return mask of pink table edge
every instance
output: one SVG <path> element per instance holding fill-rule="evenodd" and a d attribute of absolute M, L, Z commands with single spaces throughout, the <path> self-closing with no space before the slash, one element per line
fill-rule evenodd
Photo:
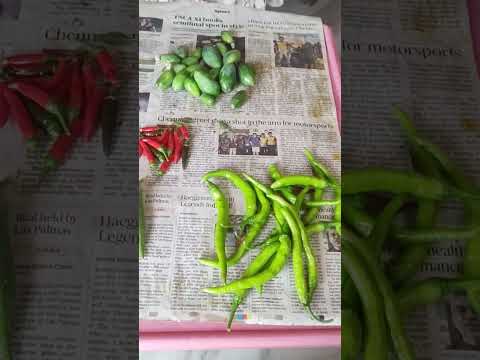
<path fill-rule="evenodd" d="M 341 343 L 340 326 L 329 327 L 287 326 L 270 326 L 237 324 L 231 333 L 226 332 L 224 322 L 218 323 L 180 322 L 166 321 L 151 321 L 139 320 L 139 351 L 175 350 L 194 350 L 248 348 L 296 348 L 339 347 Z M 332 91 L 335 103 L 339 128 L 341 123 L 341 82 L 339 61 L 337 55 L 335 41 L 331 28 L 325 25 L 324 29 L 327 57 L 332 86 Z"/>

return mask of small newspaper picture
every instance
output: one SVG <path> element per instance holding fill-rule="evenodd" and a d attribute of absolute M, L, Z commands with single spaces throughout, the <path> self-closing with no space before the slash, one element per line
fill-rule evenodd
<path fill-rule="evenodd" d="M 275 130 L 273 129 L 262 130 L 256 129 L 251 130 L 247 129 L 239 129 L 237 130 L 227 130 L 220 134 L 219 141 L 218 154 L 230 156 L 239 155 L 262 156 L 278 156 L 278 138 L 275 134 Z"/>
<path fill-rule="evenodd" d="M 273 43 L 275 58 L 275 66 L 278 67 L 296 68 L 313 69 L 324 69 L 322 49 L 319 36 L 315 35 L 291 34 L 275 34 L 275 37 Z"/>

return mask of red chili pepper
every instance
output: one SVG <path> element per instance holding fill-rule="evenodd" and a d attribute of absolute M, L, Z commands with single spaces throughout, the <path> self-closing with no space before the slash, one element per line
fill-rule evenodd
<path fill-rule="evenodd" d="M 169 169 L 171 165 L 171 161 L 167 159 L 168 160 L 163 161 L 160 166 L 159 169 L 160 174 L 165 174 Z"/>
<path fill-rule="evenodd" d="M 64 78 L 62 82 L 57 86 L 49 91 L 51 94 L 53 99 L 59 104 L 68 105 L 68 100 L 69 92 L 71 84 L 73 72 L 73 65 L 67 62 Z"/>
<path fill-rule="evenodd" d="M 71 151 L 73 147 L 74 142 L 80 135 L 82 131 L 82 121 L 78 119 L 72 123 L 72 130 L 70 135 L 63 134 L 58 137 L 57 138 L 48 151 L 48 155 L 45 161 L 44 168 L 44 172 L 48 172 L 56 168 L 65 161 L 66 158 Z"/>
<path fill-rule="evenodd" d="M 84 85 L 85 93 L 87 97 L 94 92 L 94 90 L 96 86 L 97 78 L 96 74 L 92 65 L 93 64 L 89 62 L 85 62 L 82 67 L 82 76 Z"/>
<path fill-rule="evenodd" d="M 169 145 L 168 144 L 168 140 L 170 135 L 170 129 L 165 129 L 163 133 L 158 137 L 157 141 L 161 144 L 165 146 Z"/>
<path fill-rule="evenodd" d="M 147 144 L 155 149 L 161 149 L 162 147 L 162 145 L 158 142 L 155 140 L 151 138 L 142 138 L 142 140 L 141 141 Z"/>
<path fill-rule="evenodd" d="M 190 139 L 190 135 L 189 131 L 185 125 L 182 125 L 182 126 L 177 129 L 180 131 L 180 132 L 184 139 L 184 140 L 188 140 Z"/>
<path fill-rule="evenodd" d="M 9 105 L 6 100 L 4 94 L 3 96 L 3 91 L 4 85 L 0 84 L 0 128 L 4 127 L 8 120 L 10 113 L 10 109 Z"/>
<path fill-rule="evenodd" d="M 174 145 L 174 149 L 172 158 L 172 162 L 177 163 L 181 158 L 181 157 L 183 150 L 183 143 L 182 139 L 181 139 L 178 131 L 173 131 Z"/>
<path fill-rule="evenodd" d="M 52 100 L 50 95 L 45 91 L 39 87 L 34 85 L 23 82 L 17 82 L 10 85 L 10 87 L 16 89 L 20 93 L 26 97 L 32 100 L 49 112 L 57 116 L 60 123 L 66 134 L 70 134 L 70 132 L 60 109 L 57 103 Z"/>
<path fill-rule="evenodd" d="M 53 78 L 49 81 L 47 86 L 47 90 L 53 90 L 55 89 L 66 81 L 68 77 L 69 69 L 66 60 L 62 59 L 59 59 Z"/>
<path fill-rule="evenodd" d="M 155 164 L 157 161 L 156 157 L 154 155 L 146 143 L 140 141 L 139 144 L 143 151 L 142 152 L 143 154 L 147 159 L 150 165 L 151 164 Z"/>
<path fill-rule="evenodd" d="M 96 54 L 95 59 L 99 66 L 106 80 L 110 82 L 115 85 L 118 83 L 117 70 L 111 55 L 107 50 L 103 49 Z"/>
<path fill-rule="evenodd" d="M 170 131 L 168 132 L 167 149 L 168 149 L 173 152 L 175 147 L 174 135 L 174 131 Z"/>
<path fill-rule="evenodd" d="M 25 140 L 30 140 L 35 136 L 37 132 L 33 124 L 32 119 L 30 114 L 23 103 L 18 95 L 10 88 L 4 87 L 3 91 L 3 95 L 9 107 L 12 117 L 16 122 Z"/>
<path fill-rule="evenodd" d="M 75 119 L 80 115 L 83 104 L 84 98 L 83 90 L 82 75 L 80 65 L 77 61 L 73 66 L 73 71 L 70 86 L 69 92 L 68 107 L 68 116 L 67 116 L 69 123 Z"/>
<path fill-rule="evenodd" d="M 159 143 L 153 139 L 149 138 L 142 138 L 141 141 L 145 143 L 153 149 L 154 149 L 153 153 L 161 160 L 166 159 L 170 156 L 171 152 Z"/>
<path fill-rule="evenodd" d="M 100 110 L 103 102 L 107 93 L 104 87 L 96 87 L 91 95 L 87 97 L 87 102 L 85 110 L 83 132 L 83 137 L 85 141 L 90 141 L 96 130 L 98 123 Z"/>
<path fill-rule="evenodd" d="M 149 127 L 144 127 L 140 129 L 140 133 L 143 135 L 149 136 L 153 136 L 158 135 L 159 131 L 160 133 L 162 129 L 158 126 L 147 126 Z"/>
<path fill-rule="evenodd" d="M 19 54 L 6 57 L 4 61 L 3 60 L 3 65 L 8 66 L 20 66 L 28 64 L 43 64 L 49 60 L 49 55 L 42 53 L 27 53 L 25 54 Z"/>

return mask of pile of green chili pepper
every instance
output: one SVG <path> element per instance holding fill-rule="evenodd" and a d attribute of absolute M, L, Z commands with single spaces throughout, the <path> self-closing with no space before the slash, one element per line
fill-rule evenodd
<path fill-rule="evenodd" d="M 227 326 L 230 332 L 233 319 L 238 308 L 245 299 L 250 289 L 255 288 L 260 291 L 264 285 L 278 275 L 285 266 L 291 255 L 297 293 L 299 301 L 312 318 L 321 322 L 331 322 L 312 313 L 311 305 L 318 282 L 318 269 L 317 260 L 310 242 L 310 236 L 315 233 L 321 233 L 329 228 L 333 228 L 340 233 L 341 211 L 341 190 L 338 183 L 321 164 L 316 161 L 308 149 L 305 153 L 314 175 L 301 175 L 283 176 L 275 165 L 270 165 L 269 170 L 273 183 L 268 187 L 247 174 L 240 175 L 231 170 L 223 169 L 212 171 L 203 176 L 202 181 L 206 183 L 214 200 L 217 211 L 217 220 L 214 233 L 214 246 L 216 259 L 200 259 L 202 264 L 220 269 L 221 285 L 204 289 L 207 293 L 217 295 L 232 294 L 233 298 Z M 227 255 L 225 245 L 228 232 L 235 228 L 230 222 L 229 205 L 222 190 L 211 181 L 215 179 L 224 179 L 240 190 L 243 195 L 245 206 L 245 213 L 236 235 L 239 244 L 233 254 Z M 248 265 L 241 278 L 228 282 L 228 268 L 237 265 L 252 248 L 261 249 L 252 262 Z M 273 213 L 276 223 L 275 229 L 262 242 L 256 242 Z M 333 219 L 327 221 L 321 221 L 317 219 L 320 209 L 326 206 L 335 208 Z M 327 189 L 334 190 L 334 200 L 324 200 L 324 194 Z"/>
<path fill-rule="evenodd" d="M 78 50 L 44 49 L 36 53 L 26 53 L 11 55 L 4 58 L 0 65 L 0 128 L 6 125 L 9 119 L 13 121 L 24 139 L 30 143 L 40 140 L 48 142 L 48 148 L 42 168 L 46 172 L 53 170 L 65 161 L 77 139 L 81 138 L 89 143 L 100 126 L 102 130 L 102 141 L 104 154 L 108 156 L 112 153 L 113 136 L 117 120 L 117 96 L 120 84 L 117 66 L 110 51 L 103 46 L 80 47 Z M 103 38 L 108 43 L 119 38 L 117 33 L 107 33 Z"/>
<path fill-rule="evenodd" d="M 480 315 L 480 189 L 448 158 L 444 152 L 426 138 L 417 133 L 409 116 L 396 107 L 393 112 L 399 120 L 408 142 L 413 171 L 406 172 L 381 169 L 364 169 L 348 171 L 342 174 L 343 186 L 342 263 L 342 360 L 358 359 L 361 353 L 364 359 L 387 359 L 392 349 L 398 359 L 415 359 L 415 354 L 403 327 L 403 320 L 408 313 L 418 306 L 436 303 L 449 294 L 458 292 L 466 294 L 473 309 Z M 417 281 L 414 277 L 427 256 L 429 247 L 435 242 L 452 240 L 465 241 L 464 273 L 455 279 L 434 278 Z M 436 222 L 442 204 L 451 199 L 463 202 L 467 215 L 465 226 L 456 228 L 443 227 Z M 410 215 L 413 208 L 416 223 L 405 230 L 395 220 L 405 211 Z M 386 257 L 382 256 L 387 248 L 387 240 L 391 240 L 388 249 L 395 256 Z"/>
<path fill-rule="evenodd" d="M 186 47 L 178 47 L 174 53 L 161 55 L 160 60 L 168 65 L 158 78 L 155 85 L 164 90 L 171 88 L 176 92 L 185 91 L 194 97 L 199 98 L 204 105 L 211 106 L 215 104 L 220 93 L 231 93 L 239 83 L 246 87 L 254 86 L 256 81 L 256 72 L 252 66 L 241 62 L 242 56 L 241 51 L 235 48 L 235 39 L 232 32 L 223 30 L 218 40 L 214 44 L 194 49 L 190 53 Z M 240 90 L 232 97 L 230 105 L 232 109 L 240 108 L 248 99 L 246 90 Z"/>

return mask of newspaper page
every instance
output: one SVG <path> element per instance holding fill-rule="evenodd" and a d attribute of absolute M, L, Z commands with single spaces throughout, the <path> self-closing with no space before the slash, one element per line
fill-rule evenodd
<path fill-rule="evenodd" d="M 18 359 L 98 359 L 100 354 L 111 354 L 114 347 L 116 359 L 130 359 L 138 357 L 136 316 L 132 319 L 129 314 L 136 314 L 138 270 L 137 260 L 137 198 L 138 194 L 136 140 L 132 134 L 137 133 L 138 51 L 138 7 L 130 2 L 25 1 L 3 1 L 2 5 L 13 3 L 21 5 L 16 14 L 4 22 L 2 13 L 0 37 L 2 56 L 21 52 L 39 52 L 42 48 L 61 49 L 72 49 L 82 45 L 79 41 L 91 38 L 93 34 L 119 30 L 132 38 L 131 42 L 111 49 L 119 68 L 119 77 L 122 82 L 116 139 L 111 157 L 107 159 L 102 152 L 100 130 L 90 143 L 78 141 L 69 159 L 58 170 L 46 176 L 42 176 L 41 164 L 48 145 L 42 140 L 34 147 L 26 147 L 12 121 L 0 130 L 0 181 L 8 177 L 12 179 L 10 188 L 2 188 L 10 197 L 8 205 L 16 274 L 16 310 L 12 344 L 13 358 Z M 134 206 L 125 208 L 125 201 L 118 200 L 122 195 L 125 200 L 131 198 Z M 126 17 L 134 22 L 119 23 L 118 19 Z M 133 299 L 133 306 L 127 309 L 127 299 Z M 128 172 L 133 175 L 133 180 L 129 180 Z"/>
<path fill-rule="evenodd" d="M 141 6 L 140 19 L 149 18 L 156 26 L 155 30 L 140 29 L 140 87 L 139 102 L 141 126 L 156 124 L 168 124 L 177 119 L 189 118 L 193 138 L 190 159 L 186 171 L 177 166 L 162 177 L 150 177 L 146 163 L 140 163 L 147 228 L 146 258 L 140 261 L 140 320 L 169 320 L 224 321 L 229 312 L 231 298 L 210 296 L 201 289 L 220 282 L 217 271 L 198 263 L 200 257 L 214 257 L 213 234 L 216 212 L 209 192 L 200 180 L 202 175 L 214 169 L 226 168 L 249 173 L 265 183 L 271 183 L 266 169 L 270 163 L 277 163 L 284 174 L 311 173 L 303 154 L 304 148 L 310 148 L 335 176 L 340 177 L 340 140 L 328 72 L 321 19 L 264 12 L 241 8 L 212 5 L 179 7 L 163 6 Z M 257 73 L 257 85 L 249 90 L 249 101 L 241 108 L 233 111 L 229 105 L 231 94 L 223 94 L 214 107 L 208 108 L 186 94 L 163 91 L 153 85 L 163 69 L 158 57 L 181 45 L 193 48 L 218 41 L 221 30 L 234 30 L 236 48 L 242 52 L 242 60 L 253 65 Z M 262 296 L 253 290 L 238 313 L 236 320 L 254 324 L 317 325 L 305 313 L 296 296 L 292 268 L 290 263 L 277 278 L 265 285 Z M 319 265 L 319 284 L 313 304 L 314 312 L 334 320 L 330 325 L 340 325 L 340 256 L 339 239 L 333 231 L 312 239 Z M 244 211 L 243 199 L 240 192 L 227 183 L 218 181 L 230 201 L 232 223 L 238 223 Z M 258 251 L 252 250 L 238 266 L 229 268 L 229 279 L 237 279 Z M 271 219 L 260 238 L 265 239 L 274 226 Z M 227 240 L 228 254 L 233 251 L 235 245 L 233 236 Z M 319 218 L 331 218 L 333 209 L 326 209 Z M 268 142 L 252 147 L 260 137 L 269 138 Z"/>
<path fill-rule="evenodd" d="M 474 60 L 466 1 L 417 1 L 407 0 L 363 1 L 343 0 L 343 53 L 342 58 L 344 119 L 343 124 L 343 168 L 371 166 L 405 169 L 411 167 L 405 138 L 396 119 L 392 115 L 392 105 L 396 103 L 411 114 L 419 131 L 444 149 L 453 160 L 479 183 L 480 179 L 480 85 Z M 450 297 L 439 305 L 418 310 L 416 314 L 407 318 L 408 333 L 413 341 L 419 359 L 480 359 L 480 320 L 473 313 L 465 297 L 459 295 Z M 429 251 L 429 257 L 422 267 L 418 277 L 453 277 L 461 274 L 464 244 L 459 241 L 434 245 Z M 461 225 L 464 220 L 458 204 L 449 204 L 443 211 L 439 224 Z"/>

